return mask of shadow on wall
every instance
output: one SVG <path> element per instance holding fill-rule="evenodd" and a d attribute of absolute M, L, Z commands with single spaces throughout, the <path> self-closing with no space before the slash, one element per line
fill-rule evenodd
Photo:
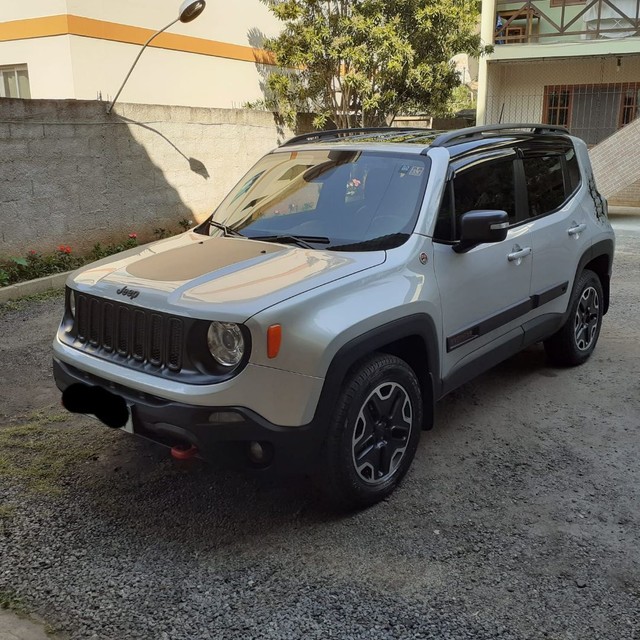
<path fill-rule="evenodd" d="M 166 141 L 180 155 L 188 162 L 190 170 L 205 179 L 209 179 L 210 175 L 206 167 L 202 161 L 186 155 L 166 136 L 163 133 L 147 124 L 130 119 L 123 116 L 119 116 L 121 121 L 143 128 L 156 134 Z"/>
<path fill-rule="evenodd" d="M 0 257 L 21 255 L 32 249 L 50 253 L 60 244 L 70 245 L 77 251 L 89 250 L 96 242 L 119 242 L 126 239 L 128 233 L 135 232 L 142 242 L 152 240 L 161 230 L 171 234 L 179 232 L 179 220 L 192 218 L 192 213 L 165 175 L 183 175 L 181 167 L 206 179 L 210 176 L 203 163 L 186 155 L 163 134 L 159 140 L 177 159 L 168 158 L 166 167 L 155 164 L 147 151 L 132 135 L 131 125 L 149 127 L 114 114 L 107 116 L 105 103 L 90 101 L 74 101 L 1 99 L 0 104 L 0 133 L 3 149 L 0 159 Z"/>

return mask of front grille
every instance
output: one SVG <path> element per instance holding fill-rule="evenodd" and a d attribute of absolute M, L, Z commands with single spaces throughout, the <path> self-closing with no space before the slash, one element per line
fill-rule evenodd
<path fill-rule="evenodd" d="M 184 338 L 185 334 L 183 320 L 179 318 L 129 306 L 115 301 L 109 301 L 84 294 L 77 294 L 76 303 L 76 335 L 79 342 L 96 350 L 96 355 L 107 357 L 114 353 L 125 358 L 131 358 L 139 363 L 147 363 L 159 369 L 165 367 L 174 372 L 180 371 L 183 364 Z"/>

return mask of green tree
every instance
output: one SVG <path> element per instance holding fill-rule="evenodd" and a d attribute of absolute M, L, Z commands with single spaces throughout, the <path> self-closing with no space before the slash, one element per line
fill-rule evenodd
<path fill-rule="evenodd" d="M 291 124 L 297 112 L 306 109 L 317 114 L 313 125 L 321 128 L 330 119 L 340 128 L 359 126 L 379 126 L 391 122 L 398 113 L 430 112 L 435 115 L 446 111 L 452 90 L 459 85 L 459 78 L 450 60 L 457 53 L 468 53 L 479 57 L 484 51 L 477 30 L 478 0 L 262 0 L 284 24 L 281 34 L 265 42 L 265 48 L 273 54 L 279 69 L 269 76 L 268 85 L 271 95 L 267 102 L 276 107 Z"/>
<path fill-rule="evenodd" d="M 447 107 L 447 115 L 454 115 L 461 110 L 470 109 L 476 109 L 476 101 L 471 90 L 466 85 L 460 85 L 453 89 Z"/>

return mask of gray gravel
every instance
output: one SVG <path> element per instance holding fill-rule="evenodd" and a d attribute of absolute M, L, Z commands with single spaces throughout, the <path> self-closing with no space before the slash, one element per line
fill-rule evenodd
<path fill-rule="evenodd" d="M 337 518 L 318 509 L 303 478 L 281 483 L 210 470 L 199 462 L 175 464 L 161 448 L 99 428 L 85 418 L 73 417 L 61 427 L 95 439 L 100 451 L 70 468 L 60 496 L 27 492 L 16 480 L 2 481 L 0 502 L 17 507 L 14 515 L 0 526 L 0 591 L 14 591 L 34 610 L 75 639 L 383 638 L 640 639 L 640 486 L 638 425 L 640 413 L 640 328 L 637 320 L 640 298 L 640 233 L 625 231 L 619 234 L 612 305 L 594 357 L 583 368 L 550 369 L 539 346 L 530 349 L 452 394 L 439 404 L 436 430 L 423 435 L 414 468 L 402 486 L 387 502 L 350 517 Z M 0 429 L 35 409 L 54 406 L 58 396 L 51 381 L 49 344 L 58 321 L 61 300 L 49 300 L 0 314 Z"/>

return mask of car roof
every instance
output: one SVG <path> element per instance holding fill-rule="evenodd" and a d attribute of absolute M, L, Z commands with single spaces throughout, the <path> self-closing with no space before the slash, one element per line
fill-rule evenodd
<path fill-rule="evenodd" d="M 570 134 L 566 128 L 553 125 L 529 124 L 507 124 L 505 125 L 487 125 L 447 131 L 413 128 L 388 127 L 378 128 L 359 128 L 313 132 L 297 136 L 289 140 L 279 147 L 278 151 L 293 150 L 300 151 L 312 145 L 315 149 L 329 150 L 338 148 L 346 150 L 362 150 L 364 146 L 368 151 L 389 152 L 426 155 L 430 148 L 447 147 L 452 157 L 466 154 L 483 148 L 494 148 L 498 146 L 507 146 L 515 142 L 531 140 L 542 143 L 557 144 L 559 140 L 568 140 Z"/>

